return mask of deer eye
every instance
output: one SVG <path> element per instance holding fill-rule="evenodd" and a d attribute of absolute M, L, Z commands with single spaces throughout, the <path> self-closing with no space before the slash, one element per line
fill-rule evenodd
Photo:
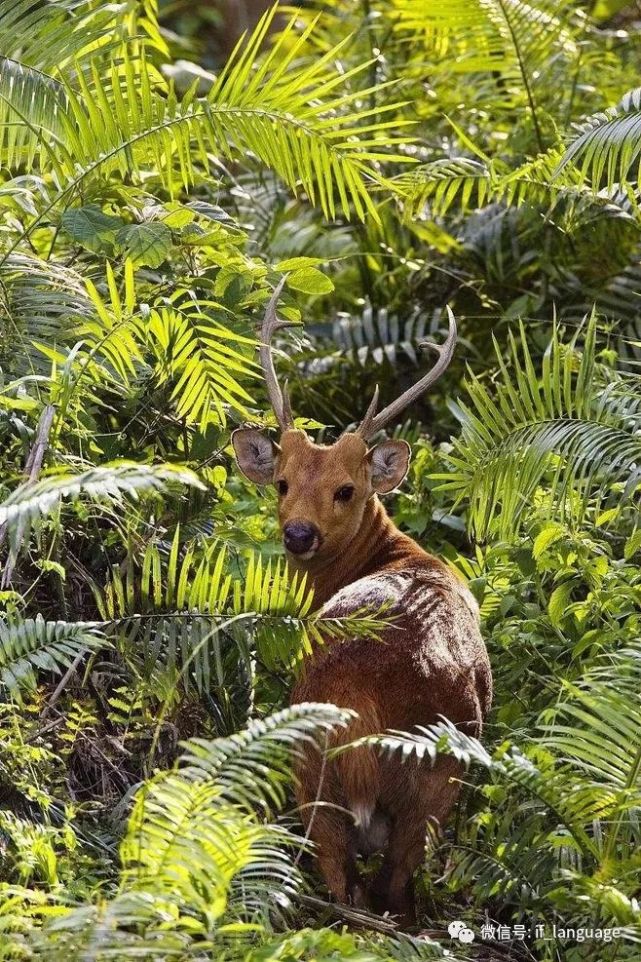
<path fill-rule="evenodd" d="M 280 479 L 277 483 L 277 489 L 280 496 L 285 496 L 288 491 L 288 485 L 285 479 Z"/>
<path fill-rule="evenodd" d="M 345 485 L 337 490 L 334 496 L 334 500 L 342 502 L 348 502 L 351 498 L 354 492 L 354 486 L 350 485 Z"/>

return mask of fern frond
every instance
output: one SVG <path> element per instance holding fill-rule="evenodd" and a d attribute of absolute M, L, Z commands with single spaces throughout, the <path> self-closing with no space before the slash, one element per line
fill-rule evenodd
<path fill-rule="evenodd" d="M 64 499 L 86 498 L 93 501 L 116 505 L 122 504 L 125 497 L 137 499 L 142 492 L 163 492 L 173 485 L 187 485 L 203 488 L 202 484 L 191 471 L 169 465 L 149 465 L 121 462 L 92 468 L 80 474 L 55 476 L 33 483 L 26 483 L 17 488 L 0 506 L 0 525 L 6 525 L 13 551 L 17 549 L 19 542 L 28 536 L 33 525 L 46 515 L 56 510 Z"/>
<path fill-rule="evenodd" d="M 250 810 L 259 804 L 268 809 L 281 807 L 285 800 L 284 785 L 285 776 L 291 769 L 291 754 L 300 752 L 303 745 L 319 742 L 319 736 L 338 727 L 345 727 L 354 714 L 348 709 L 340 709 L 330 704 L 300 703 L 280 711 L 266 718 L 252 721 L 246 729 L 231 736 L 215 740 L 191 739 L 185 743 L 181 774 L 192 780 L 214 780 L 225 798 L 230 802 Z"/>
<path fill-rule="evenodd" d="M 178 915 L 178 909 L 168 896 L 154 894 L 148 890 L 118 893 L 112 900 L 102 900 L 97 904 L 86 904 L 46 919 L 42 930 L 33 932 L 31 940 L 38 951 L 51 962 L 61 962 L 80 951 L 87 962 L 104 962 L 106 956 L 130 959 L 158 954 L 162 957 L 179 957 L 184 953 L 188 956 L 192 954 L 193 942 L 191 933 L 172 928 L 167 930 L 167 912 Z"/>
<path fill-rule="evenodd" d="M 21 688 L 35 689 L 37 670 L 53 673 L 60 673 L 80 655 L 106 645 L 106 641 L 97 624 L 89 622 L 68 623 L 63 621 L 46 621 L 39 615 L 34 619 L 21 619 L 14 617 L 4 620 L 0 617 L 0 683 L 15 695 Z"/>
<path fill-rule="evenodd" d="M 605 386 L 595 364 L 595 316 L 588 324 L 582 352 L 577 358 L 575 339 L 566 351 L 559 342 L 556 331 L 545 355 L 540 375 L 535 370 L 527 346 L 523 329 L 520 351 L 511 337 L 512 371 L 508 370 L 497 348 L 502 380 L 493 393 L 477 377 L 469 382 L 470 403 L 453 407 L 462 424 L 462 434 L 455 442 L 453 454 L 448 458 L 455 472 L 449 476 L 439 475 L 443 486 L 470 500 L 469 525 L 481 539 L 495 526 L 505 538 L 513 537 L 540 482 L 551 472 L 551 499 L 564 510 L 571 493 L 577 492 L 584 507 L 588 496 L 605 495 L 620 483 L 622 497 L 631 497 L 641 481 L 641 443 L 635 431 L 636 418 L 623 415 L 613 384 Z"/>
<path fill-rule="evenodd" d="M 56 345 L 59 349 L 76 342 L 78 329 L 94 312 L 82 275 L 70 267 L 23 254 L 12 254 L 3 267 L 3 284 L 0 290 L 0 301 L 5 309 L 0 312 L 0 365 L 5 366 L 17 375 L 33 374 L 49 374 L 50 366 L 37 345 L 44 342 L 50 346 Z"/>
<path fill-rule="evenodd" d="M 504 803 L 499 811 L 471 820 L 469 838 L 456 847 L 453 853 L 451 871 L 447 874 L 451 884 L 457 888 L 465 888 L 473 878 L 481 901 L 498 896 L 519 912 L 530 910 L 558 885 L 558 873 L 580 868 L 582 862 L 581 853 L 568 832 L 561 827 L 551 828 L 544 807 L 535 799 L 524 798 L 516 786 L 508 786 L 511 802 Z"/>
<path fill-rule="evenodd" d="M 641 841 L 641 834 L 636 816 L 641 806 L 641 702 L 638 692 L 641 675 L 640 649 L 637 645 L 620 654 L 613 666 L 612 660 L 589 668 L 577 684 L 564 686 L 558 705 L 544 716 L 540 742 L 562 759 L 563 771 L 579 772 L 584 783 L 575 793 L 573 806 L 576 811 L 584 802 L 590 812 L 605 812 L 609 817 L 608 826 L 604 833 L 604 852 L 606 858 L 614 853 L 620 836 L 626 833 L 629 844 L 637 847 Z"/>
<path fill-rule="evenodd" d="M 589 178 L 593 188 L 597 191 L 604 187 L 611 189 L 619 184 L 638 183 L 641 169 L 641 134 L 639 130 L 641 115 L 641 87 L 627 92 L 616 106 L 596 115 L 580 126 L 578 135 L 569 144 L 558 168 L 559 172 L 572 165 L 578 169 L 583 177 Z"/>
<path fill-rule="evenodd" d="M 470 762 L 484 766 L 492 781 L 510 786 L 511 803 L 491 817 L 487 813 L 478 819 L 472 845 L 463 848 L 453 874 L 454 880 L 474 877 L 483 892 L 498 891 L 513 897 L 528 891 L 531 898 L 537 885 L 551 889 L 559 871 L 587 871 L 587 866 L 608 866 L 623 839 L 627 850 L 637 850 L 641 836 L 637 816 L 641 803 L 641 702 L 638 695 L 641 665 L 638 645 L 612 659 L 608 656 L 587 670 L 578 683 L 565 685 L 558 704 L 544 713 L 539 727 L 543 733 L 523 749 L 517 745 L 503 744 L 491 756 L 481 743 L 444 721 L 410 733 L 392 732 L 359 740 L 356 744 L 376 744 L 384 750 L 432 762 L 439 753 L 452 755 L 467 766 Z"/>
<path fill-rule="evenodd" d="M 193 909 L 205 913 L 212 922 L 221 918 L 227 907 L 227 900 L 232 879 L 258 856 L 255 850 L 273 830 L 268 833 L 249 815 L 232 806 L 225 804 L 216 785 L 208 781 L 195 781 L 173 774 L 160 777 L 140 792 L 129 825 L 129 832 L 121 847 L 125 883 L 130 887 L 153 888 L 155 892 L 168 891 L 191 903 Z"/>
<path fill-rule="evenodd" d="M 392 732 L 384 735 L 368 736 L 353 743 L 378 745 L 387 752 L 399 752 L 405 757 L 429 758 L 432 763 L 439 753 L 451 755 L 466 765 L 473 763 L 479 764 L 538 799 L 563 823 L 583 851 L 595 853 L 595 847 L 585 828 L 591 818 L 612 812 L 612 807 L 603 808 L 602 800 L 590 794 L 568 797 L 569 772 L 566 767 L 562 774 L 552 767 L 549 755 L 540 767 L 516 745 L 500 749 L 491 757 L 479 740 L 460 731 L 446 719 L 436 724 L 419 728 L 416 733 Z"/>
<path fill-rule="evenodd" d="M 350 744 L 353 746 L 368 744 L 376 745 L 389 754 L 400 753 L 402 760 L 412 757 L 433 762 L 441 751 L 446 751 L 467 767 L 473 762 L 489 769 L 492 765 L 492 758 L 479 740 L 461 731 L 447 719 L 426 727 L 416 725 L 416 732 L 410 733 L 391 730 L 384 734 L 364 737 Z M 334 750 L 338 753 L 349 750 L 349 746 Z"/>
<path fill-rule="evenodd" d="M 210 929 L 226 911 L 235 885 L 243 890 L 242 913 L 255 911 L 268 890 L 277 903 L 286 904 L 301 883 L 298 870 L 284 850 L 295 840 L 281 827 L 257 822 L 256 808 L 279 809 L 285 801 L 284 784 L 290 773 L 292 752 L 301 741 L 314 741 L 323 733 L 346 723 L 351 713 L 328 705 L 303 704 L 286 709 L 269 718 L 251 723 L 246 730 L 223 740 L 188 740 L 177 772 L 161 775 L 140 790 L 121 851 L 125 871 L 124 886 L 172 892 L 206 918 Z M 260 872 L 253 873 L 252 866 L 260 866 Z"/>

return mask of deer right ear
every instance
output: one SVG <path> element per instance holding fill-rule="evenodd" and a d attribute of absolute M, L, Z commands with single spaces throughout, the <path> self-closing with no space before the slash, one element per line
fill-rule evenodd
<path fill-rule="evenodd" d="M 235 453 L 237 464 L 244 475 L 253 482 L 262 485 L 272 483 L 274 475 L 276 457 L 280 450 L 279 446 L 259 430 L 248 428 L 242 428 L 234 431 L 231 438 Z"/>
<path fill-rule="evenodd" d="M 392 490 L 402 482 L 406 475 L 408 470 L 411 451 L 409 444 L 403 440 L 391 439 L 382 442 L 369 450 L 366 456 L 371 466 L 371 479 L 373 490 L 380 494 L 386 493 Z"/>

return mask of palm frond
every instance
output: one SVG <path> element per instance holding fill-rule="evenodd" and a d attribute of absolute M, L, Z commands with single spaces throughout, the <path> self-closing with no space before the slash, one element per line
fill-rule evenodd
<path fill-rule="evenodd" d="M 212 420 L 225 426 L 226 420 L 225 407 L 232 407 L 242 418 L 249 416 L 244 402 L 251 402 L 252 398 L 239 381 L 256 375 L 256 366 L 252 359 L 233 347 L 253 347 L 256 342 L 226 328 L 196 306 L 185 305 L 180 311 L 166 309 L 154 310 L 139 324 L 156 359 L 155 374 L 159 385 L 169 378 L 174 382 L 172 397 L 177 416 L 186 419 L 188 423 L 198 423 L 203 430 Z"/>
<path fill-rule="evenodd" d="M 114 58 L 117 53 L 118 42 L 115 38 L 123 33 L 124 24 L 133 17 L 125 18 L 109 5 L 97 5 L 88 0 L 59 0 L 55 3 L 42 4 L 35 0 L 17 0 L 0 8 L 0 96 L 0 154 L 9 170 L 23 164 L 31 167 L 37 151 L 45 153 L 50 150 L 50 141 L 57 142 L 65 135 L 62 117 L 69 108 L 67 81 L 75 86 L 78 74 L 90 69 L 89 62 L 95 67 L 99 61 L 98 51 L 102 48 L 110 49 Z M 157 33 L 151 29 L 146 36 L 144 46 L 159 46 Z M 141 44 L 141 38 L 131 45 L 133 54 Z"/>
<path fill-rule="evenodd" d="M 128 558 L 124 571 L 114 565 L 103 589 L 93 586 L 95 598 L 109 635 L 115 635 L 126 651 L 136 651 L 145 677 L 152 678 L 164 671 L 174 683 L 181 666 L 183 686 L 189 690 L 193 683 L 199 692 L 211 691 L 213 676 L 218 687 L 225 684 L 223 650 L 230 637 L 219 630 L 231 620 L 228 602 L 233 578 L 227 569 L 226 551 L 214 542 L 198 550 L 195 541 L 182 546 L 180 530 L 177 529 L 168 555 L 161 552 L 157 543 L 147 544 L 139 568 Z"/>
<path fill-rule="evenodd" d="M 579 322 L 593 307 L 600 316 L 615 323 L 617 331 L 638 340 L 639 336 L 638 324 L 641 304 L 641 250 L 637 247 L 634 251 L 627 265 L 604 283 L 586 286 L 581 279 L 575 276 L 562 275 L 559 281 L 563 284 L 568 302 L 563 311 L 563 316 Z M 627 342 L 621 341 L 621 352 L 625 355 Z"/>
<path fill-rule="evenodd" d="M 567 201 L 591 203 L 600 210 L 616 198 L 596 197 L 586 184 L 580 172 L 570 165 L 560 168 L 564 153 L 561 147 L 553 146 L 511 169 L 507 168 L 504 162 L 496 158 L 482 160 L 468 157 L 440 158 L 401 174 L 394 180 L 406 219 L 413 219 L 427 211 L 435 217 L 443 218 L 455 208 L 462 215 L 490 203 L 500 203 L 512 208 L 525 205 L 548 208 L 550 218 L 559 204 Z M 627 197 L 620 197 L 623 203 L 629 205 Z"/>
<path fill-rule="evenodd" d="M 59 349 L 76 342 L 79 329 L 93 315 L 93 306 L 87 292 L 84 280 L 76 270 L 61 264 L 22 254 L 13 254 L 4 265 L 0 298 L 5 309 L 0 320 L 0 362 L 17 375 L 49 373 L 50 364 L 37 345 L 44 343 Z"/>
<path fill-rule="evenodd" d="M 346 357 L 362 366 L 372 362 L 378 365 L 387 363 L 395 366 L 404 354 L 414 365 L 420 363 L 419 346 L 431 332 L 432 325 L 429 317 L 423 310 L 415 309 L 406 319 L 390 313 L 385 307 L 377 310 L 368 305 L 360 315 L 339 318 L 332 324 L 330 344 L 340 352 L 341 361 Z"/>
<path fill-rule="evenodd" d="M 394 0 L 393 8 L 397 17 L 397 30 L 410 32 L 413 37 L 422 36 L 426 47 L 437 57 L 437 64 L 449 72 L 477 73 L 486 72 L 501 76 L 506 83 L 517 81 L 530 108 L 539 150 L 544 149 L 536 89 L 543 63 L 547 65 L 555 54 L 571 61 L 577 57 L 578 47 L 565 15 L 570 4 L 538 0 L 528 3 L 521 0 L 454 0 L 445 4 L 432 0 Z"/>
<path fill-rule="evenodd" d="M 66 96 L 64 87 L 53 78 L 34 68 L 0 56 L 0 155 L 6 158 L 7 168 L 12 169 L 23 163 L 28 168 L 32 166 L 39 142 L 41 138 L 41 131 L 45 128 L 53 138 L 60 136 L 62 128 L 58 120 L 59 111 L 66 108 Z"/>
<path fill-rule="evenodd" d="M 397 29 L 422 33 L 431 47 L 442 55 L 455 58 L 455 69 L 476 72 L 483 70 L 500 70 L 513 67 L 515 58 L 520 56 L 524 63 L 537 63 L 546 58 L 552 45 L 560 44 L 575 52 L 575 44 L 563 15 L 566 4 L 553 4 L 546 2 L 525 3 L 520 0 L 454 0 L 445 6 L 436 0 L 393 0 L 393 8 L 397 18 Z"/>
<path fill-rule="evenodd" d="M 99 610 L 109 629 L 129 651 L 135 650 L 142 661 L 145 677 L 151 677 L 162 668 L 175 678 L 179 673 L 187 690 L 193 684 L 200 693 L 210 690 L 213 683 L 221 689 L 229 682 L 228 672 L 237 673 L 239 659 L 249 672 L 256 655 L 267 668 L 297 667 L 303 656 L 311 652 L 314 644 L 324 644 L 346 637 L 377 637 L 386 623 L 384 613 L 357 612 L 346 618 L 329 618 L 311 611 L 314 595 L 304 579 L 289 571 L 281 559 L 265 562 L 252 552 L 241 577 L 230 574 L 226 549 L 213 542 L 200 546 L 195 540 L 183 545 L 177 529 L 168 554 L 152 542 L 146 546 L 139 567 L 128 557 L 125 569 L 114 565 L 104 588 L 93 587 Z M 229 667 L 231 651 L 235 655 Z"/>
<path fill-rule="evenodd" d="M 379 216 L 370 194 L 371 184 L 384 182 L 378 168 L 379 161 L 394 158 L 389 146 L 406 142 L 403 137 L 389 136 L 388 127 L 403 125 L 403 120 L 386 121 L 384 115 L 399 105 L 376 107 L 377 120 L 369 109 L 354 109 L 354 101 L 369 92 L 345 93 L 339 87 L 348 79 L 330 70 L 345 41 L 302 70 L 294 67 L 306 44 L 309 30 L 293 40 L 294 18 L 278 38 L 268 56 L 255 68 L 257 55 L 277 7 L 266 13 L 243 50 L 237 50 L 205 98 L 196 98 L 194 88 L 179 102 L 172 89 L 162 97 L 144 57 L 112 68 L 109 86 L 96 82 L 91 86 L 79 75 L 77 90 L 66 84 L 67 109 L 58 113 L 64 132 L 50 147 L 51 131 L 44 127 L 44 137 L 27 122 L 21 136 L 31 129 L 41 171 L 52 170 L 60 186 L 57 200 L 66 202 L 88 177 L 116 170 L 126 177 L 152 166 L 169 190 L 193 182 L 197 163 L 209 170 L 208 152 L 219 157 L 255 157 L 278 173 L 293 191 L 302 188 L 327 216 L 334 217 L 339 207 L 349 218 L 353 206 L 358 217 Z M 367 69 L 366 63 L 350 71 L 348 77 Z"/>
<path fill-rule="evenodd" d="M 0 48 L 6 56 L 19 58 L 21 63 L 45 71 L 58 70 L 81 58 L 83 51 L 92 49 L 103 40 L 113 35 L 116 11 L 102 6 L 98 7 L 89 0 L 64 0 L 60 2 L 43 4 L 35 0 L 16 0 L 10 4 L 3 4 L 0 13 Z"/>
<path fill-rule="evenodd" d="M 405 216 L 410 219 L 419 215 L 427 204 L 434 216 L 444 216 L 455 203 L 463 214 L 467 209 L 484 206 L 491 191 L 492 183 L 491 172 L 487 165 L 476 159 L 462 157 L 458 158 L 441 158 L 416 167 L 411 172 L 403 174 L 394 181 L 402 196 Z"/>

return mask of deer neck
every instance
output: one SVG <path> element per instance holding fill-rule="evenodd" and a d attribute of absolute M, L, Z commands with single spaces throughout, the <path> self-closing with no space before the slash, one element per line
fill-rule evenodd
<path fill-rule="evenodd" d="M 391 520 L 378 497 L 374 496 L 367 503 L 361 525 L 356 535 L 337 558 L 301 562 L 291 555 L 289 559 L 290 567 L 302 573 L 307 572 L 310 587 L 314 587 L 314 609 L 318 608 L 340 589 L 363 577 L 386 568 L 397 568 L 418 555 L 426 555 L 412 539 L 401 533 Z"/>

